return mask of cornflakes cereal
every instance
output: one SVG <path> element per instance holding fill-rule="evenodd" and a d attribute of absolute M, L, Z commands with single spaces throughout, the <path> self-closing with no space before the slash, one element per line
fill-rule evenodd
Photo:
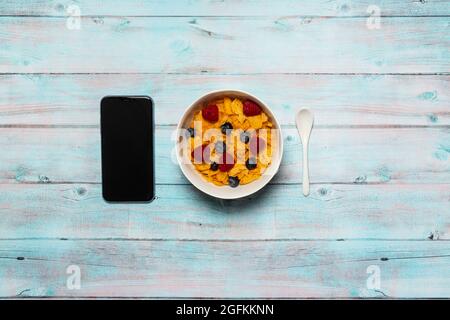
<path fill-rule="evenodd" d="M 225 97 L 221 99 L 211 101 L 204 106 L 202 110 L 195 113 L 191 122 L 189 130 L 190 134 L 191 159 L 197 171 L 208 181 L 218 186 L 228 185 L 234 187 L 250 183 L 260 178 L 266 169 L 271 163 L 272 152 L 271 129 L 274 125 L 258 104 L 250 100 L 242 100 L 238 98 Z"/>

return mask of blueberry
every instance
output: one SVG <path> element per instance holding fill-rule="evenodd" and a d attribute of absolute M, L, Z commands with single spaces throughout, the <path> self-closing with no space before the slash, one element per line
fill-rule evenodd
<path fill-rule="evenodd" d="M 210 167 L 210 170 L 215 171 L 217 171 L 219 167 L 219 165 L 215 162 L 213 162 Z"/>
<path fill-rule="evenodd" d="M 232 130 L 233 128 L 232 124 L 229 122 L 224 122 L 226 123 L 222 124 L 221 128 L 221 132 L 224 134 L 226 134 Z"/>
<path fill-rule="evenodd" d="M 244 131 L 244 133 L 243 131 L 240 135 L 240 140 L 245 143 L 247 144 L 249 142 L 250 138 L 250 137 L 249 133 L 248 133 Z"/>
<path fill-rule="evenodd" d="M 228 180 L 230 187 L 233 187 L 234 188 L 238 186 L 240 181 L 239 178 L 235 177 L 229 177 Z"/>
<path fill-rule="evenodd" d="M 195 132 L 194 128 L 188 128 L 187 131 L 187 135 L 191 136 L 189 137 L 193 137 L 195 136 Z"/>
<path fill-rule="evenodd" d="M 246 160 L 246 166 L 248 170 L 252 170 L 256 168 L 257 166 L 257 162 L 255 158 L 250 158 Z"/>
<path fill-rule="evenodd" d="M 226 150 L 226 146 L 225 142 L 221 141 L 218 141 L 215 145 L 215 149 L 217 153 L 223 154 Z"/>

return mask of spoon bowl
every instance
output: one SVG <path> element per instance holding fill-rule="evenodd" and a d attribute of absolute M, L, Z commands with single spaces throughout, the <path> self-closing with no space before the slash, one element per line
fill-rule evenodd
<path fill-rule="evenodd" d="M 302 109 L 297 113 L 296 118 L 296 123 L 297 129 L 299 133 L 303 148 L 303 180 L 302 184 L 303 192 L 304 196 L 308 196 L 310 192 L 309 181 L 308 151 L 309 140 L 313 125 L 314 121 L 314 117 L 312 112 L 308 109 Z"/>

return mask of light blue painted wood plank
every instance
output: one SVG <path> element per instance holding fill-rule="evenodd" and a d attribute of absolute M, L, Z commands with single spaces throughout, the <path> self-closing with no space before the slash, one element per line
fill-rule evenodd
<path fill-rule="evenodd" d="M 347 126 L 376 125 L 381 126 L 404 125 L 435 126 L 450 125 L 450 97 L 449 92 L 450 76 L 438 75 L 431 76 L 403 75 L 221 75 L 203 74 L 199 75 L 145 74 L 117 75 L 87 74 L 85 75 L 0 75 L 0 125 L 19 125 L 23 124 L 44 125 L 99 125 L 99 101 L 103 96 L 113 94 L 134 94 L 151 95 L 155 102 L 155 120 L 158 125 L 177 124 L 186 107 L 208 91 L 226 88 L 235 88 L 251 92 L 267 103 L 283 125 L 294 125 L 294 113 L 303 106 L 314 110 L 317 126 Z"/>
<path fill-rule="evenodd" d="M 310 148 L 310 178 L 312 183 L 389 183 L 393 184 L 414 183 L 450 183 L 450 129 L 431 129 L 415 128 L 387 129 L 383 128 L 371 129 L 317 128 L 312 132 Z M 0 128 L 0 149 L 9 151 L 0 154 L 0 182 L 18 183 L 23 182 L 68 182 L 97 183 L 101 182 L 100 157 L 100 135 L 99 128 L 70 128 Z M 155 144 L 156 184 L 184 184 L 188 183 L 182 174 L 173 155 L 174 142 L 171 138 L 175 127 L 163 127 L 156 130 Z M 284 155 L 279 174 L 274 179 L 273 183 L 301 183 L 301 145 L 296 128 L 285 128 L 283 133 L 284 137 Z"/>
<path fill-rule="evenodd" d="M 404 0 L 391 0 L 387 1 L 371 0 L 348 1 L 334 0 L 284 0 L 272 1 L 268 0 L 256 1 L 248 1 L 229 0 L 225 1 L 181 0 L 172 1 L 168 0 L 129 0 L 125 1 L 117 0 L 101 1 L 83 0 L 79 1 L 63 0 L 42 1 L 38 0 L 27 1 L 7 0 L 0 3 L 0 14 L 7 15 L 42 15 L 63 16 L 67 15 L 68 9 L 71 5 L 77 5 L 80 9 L 82 15 L 102 15 L 137 16 L 148 15 L 152 16 L 165 15 L 171 16 L 175 15 L 242 16 L 278 15 L 353 16 L 363 16 L 368 15 L 368 8 L 372 5 L 378 5 L 382 15 L 409 16 L 440 15 L 450 15 L 450 3 L 445 0 L 430 0 L 426 1 Z"/>
<path fill-rule="evenodd" d="M 5 237 L 76 237 L 207 238 L 324 238 L 413 238 L 425 239 L 435 231 L 444 239 L 450 232 L 448 201 L 449 188 L 450 158 L 445 144 L 448 140 L 449 129 L 318 129 L 313 132 L 311 143 L 311 166 L 312 196 L 306 199 L 301 196 L 300 185 L 275 185 L 281 183 L 298 183 L 300 179 L 300 147 L 295 129 L 285 129 L 285 157 L 279 173 L 265 191 L 253 198 L 235 202 L 214 200 L 205 196 L 190 185 L 170 186 L 158 185 L 157 192 L 158 199 L 150 205 L 106 205 L 100 195 L 99 128 L 32 128 L 2 128 L 0 136 L 0 145 L 3 151 L 0 163 L 0 177 L 9 184 L 1 184 L 0 209 L 4 218 L 0 224 L 0 234 Z M 170 160 L 170 153 L 173 143 L 170 139 L 171 128 L 161 128 L 156 131 L 156 183 L 187 184 L 186 180 L 175 163 Z M 419 183 L 412 186 L 404 183 Z"/>
<path fill-rule="evenodd" d="M 0 60 L 0 73 L 19 73 L 78 72 L 82 73 L 103 72 L 200 73 L 204 71 L 214 73 L 417 73 L 444 73 L 450 71 L 450 40 L 448 33 L 450 17 L 383 18 L 380 29 L 369 30 L 365 18 L 342 19 L 338 18 L 157 18 L 136 17 L 132 18 L 82 18 L 80 30 L 68 30 L 65 18 L 34 18 L 2 17 L 0 21 L 2 53 Z"/>
<path fill-rule="evenodd" d="M 34 241 L 1 241 L 2 255 L 0 259 L 0 297 L 52 296 L 167 297 L 263 297 L 394 297 L 398 298 L 421 297 L 448 297 L 450 293 L 450 241 L 290 241 L 208 242 L 186 241 Z M 79 265 L 81 272 L 81 290 L 68 290 L 66 286 L 67 277 L 66 268 L 70 265 Z M 368 266 L 377 266 L 380 271 L 380 290 L 367 288 Z"/>
<path fill-rule="evenodd" d="M 450 239 L 450 210 L 448 204 L 449 184 L 386 185 L 322 184 L 311 186 L 311 195 L 307 198 L 302 196 L 300 185 L 268 185 L 260 192 L 248 198 L 234 201 L 224 201 L 208 197 L 190 185 L 156 185 L 157 200 L 149 204 L 107 204 L 102 200 L 100 184 L 0 184 L 0 239 L 33 238 L 158 239 L 226 239 L 231 240 L 258 239 L 262 240 L 271 239 L 416 239 L 423 240 Z"/>

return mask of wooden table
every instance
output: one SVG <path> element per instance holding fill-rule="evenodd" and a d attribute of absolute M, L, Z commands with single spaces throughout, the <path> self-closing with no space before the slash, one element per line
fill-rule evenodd
<path fill-rule="evenodd" d="M 314 297 L 450 297 L 450 2 L 437 0 L 341 1 L 187 1 L 96 0 L 0 1 L 0 297 Z M 172 159 L 172 133 L 185 107 L 206 91 L 223 88 L 246 89 L 268 103 L 283 124 L 285 150 L 281 171 L 263 191 L 245 200 L 223 201 L 207 197 L 190 185 Z M 110 94 L 145 94 L 153 96 L 156 106 L 156 200 L 150 204 L 106 204 L 101 197 L 99 113 L 100 97 Z M 302 107 L 310 107 L 317 117 L 310 144 L 311 197 L 301 196 L 301 145 L 294 124 L 294 113 Z M 66 284 L 78 267 L 81 274 L 80 289 Z M 378 29 L 376 18 L 377 8 L 382 12 Z"/>

